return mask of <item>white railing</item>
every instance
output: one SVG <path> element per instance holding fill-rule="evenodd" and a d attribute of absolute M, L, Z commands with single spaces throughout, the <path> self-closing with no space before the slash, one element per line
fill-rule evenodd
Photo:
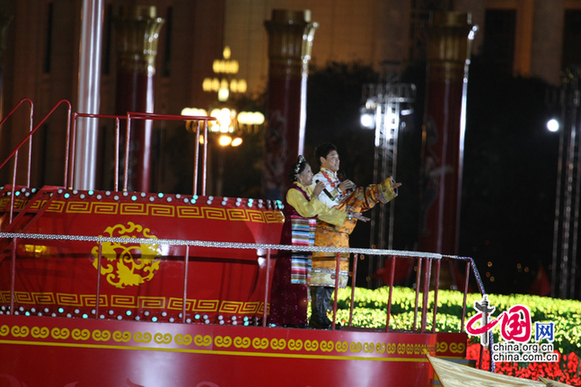
<path fill-rule="evenodd" d="M 155 239 L 155 245 L 184 246 L 184 260 L 187 264 L 191 247 L 201 247 L 221 249 L 250 249 L 257 250 L 262 256 L 266 251 L 266 278 L 264 308 L 262 323 L 265 328 L 267 324 L 267 306 L 269 302 L 271 252 L 281 250 L 303 251 L 337 253 L 335 291 L 337 295 L 340 253 L 347 253 L 354 254 L 353 274 L 352 278 L 356 278 L 358 257 L 363 254 L 367 255 L 392 257 L 390 267 L 389 297 L 387 302 L 386 323 L 385 331 L 388 332 L 390 319 L 396 259 L 414 259 L 418 260 L 416 275 L 416 291 L 413 329 L 415 332 L 420 308 L 420 292 L 423 293 L 420 315 L 420 333 L 426 332 L 432 266 L 435 261 L 435 267 L 432 332 L 435 332 L 440 269 L 441 261 L 449 259 L 466 262 L 461 322 L 460 331 L 464 327 L 467 295 L 469 288 L 470 272 L 472 272 L 479 288 L 480 293 L 485 294 L 481 279 L 472 258 L 424 252 L 374 249 L 362 248 L 341 248 L 300 246 L 269 244 L 240 243 L 171 239 Z M 11 257 L 12 261 L 11 280 L 10 310 L 14 311 L 17 243 L 19 239 L 35 240 L 95 242 L 99 244 L 98 263 L 97 267 L 101 267 L 102 251 L 103 242 L 111 242 L 123 244 L 151 244 L 152 240 L 148 238 L 124 238 L 26 233 L 0 232 L 0 238 L 12 240 Z M 352 320 L 356 286 L 351 286 L 351 292 L 349 319 L 349 326 L 352 326 Z M 332 329 L 335 329 L 337 306 L 337 297 L 334 296 Z M 185 324 L 186 312 L 186 285 L 184 287 L 182 319 Z M 188 265 L 184 264 L 184 284 L 187 284 L 188 274 Z M 96 300 L 99 300 L 100 286 L 97 278 Z M 95 316 L 99 316 L 99 305 L 97 301 Z"/>

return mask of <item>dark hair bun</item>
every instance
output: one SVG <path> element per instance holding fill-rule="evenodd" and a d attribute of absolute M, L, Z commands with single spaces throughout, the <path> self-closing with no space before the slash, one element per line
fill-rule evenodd
<path fill-rule="evenodd" d="M 297 181 L 297 175 L 304 171 L 306 167 L 307 163 L 307 162 L 303 155 L 299 155 L 296 162 L 293 165 L 289 174 L 289 179 L 292 183 L 293 182 Z"/>

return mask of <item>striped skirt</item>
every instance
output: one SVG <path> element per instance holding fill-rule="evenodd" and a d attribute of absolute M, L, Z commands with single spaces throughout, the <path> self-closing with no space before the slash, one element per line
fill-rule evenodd
<path fill-rule="evenodd" d="M 295 215 L 291 215 L 291 230 L 292 246 L 313 246 L 314 244 L 316 225 L 316 219 L 308 219 Z M 291 262 L 291 284 L 310 284 L 311 268 L 312 262 L 311 260 L 312 252 L 304 251 L 292 251 Z"/>

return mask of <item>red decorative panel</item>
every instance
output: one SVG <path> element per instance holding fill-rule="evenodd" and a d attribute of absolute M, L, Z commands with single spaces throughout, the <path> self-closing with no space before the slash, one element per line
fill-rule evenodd
<path fill-rule="evenodd" d="M 466 358 L 467 340 L 467 333 L 458 333 L 438 332 L 437 335 L 437 344 L 436 355 L 437 357 L 458 358 Z"/>
<path fill-rule="evenodd" d="M 190 246 L 187 258 L 185 246 L 160 244 L 159 239 L 271 244 L 278 244 L 284 220 L 281 210 L 276 203 L 262 200 L 116 192 L 66 190 L 53 187 L 22 200 L 25 213 L 19 212 L 15 223 L 2 231 L 21 230 L 28 233 L 89 236 L 149 239 L 152 243 L 133 243 L 103 242 L 101 248 L 97 242 L 45 240 L 19 238 L 15 248 L 9 239 L 0 240 L 0 306 L 9 306 L 12 280 L 12 249 L 16 249 L 14 294 L 15 309 L 25 313 L 34 309 L 50 315 L 98 315 L 110 319 L 168 321 L 180 318 L 185 301 L 187 318 L 195 319 L 197 313 L 202 313 L 212 322 L 217 322 L 220 313 L 223 318 L 262 317 L 266 282 L 265 250 Z M 276 252 L 271 250 L 270 272 L 274 269 Z M 5 189 L 2 203 L 9 206 Z M 96 305 L 97 295 L 101 302 Z"/>
<path fill-rule="evenodd" d="M 389 333 L 366 331 L 333 331 L 189 324 L 180 324 L 16 316 L 0 315 L 0 386 L 4 377 L 31 386 L 64 387 L 72 383 L 94 386 L 123 386 L 135 384 L 148 387 L 168 385 L 183 386 L 261 386 L 274 385 L 282 387 L 302 385 L 337 386 L 429 386 L 431 368 L 424 354 L 435 354 L 436 334 Z"/>

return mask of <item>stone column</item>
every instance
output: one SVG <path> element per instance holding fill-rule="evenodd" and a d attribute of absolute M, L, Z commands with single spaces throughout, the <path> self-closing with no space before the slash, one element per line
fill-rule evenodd
<path fill-rule="evenodd" d="M 155 63 L 159 32 L 163 24 L 164 19 L 156 17 L 156 8 L 152 6 L 121 6 L 119 16 L 115 21 L 117 57 L 116 114 L 124 115 L 128 112 L 139 112 L 154 113 L 154 76 L 156 72 Z M 148 192 L 150 183 L 150 154 L 152 121 L 136 120 L 131 127 L 128 190 Z"/>
<path fill-rule="evenodd" d="M 311 57 L 312 43 L 317 24 L 310 21 L 310 11 L 272 10 L 272 20 L 264 22 L 269 38 L 269 75 L 267 87 L 267 125 L 265 135 L 264 167 L 263 182 L 265 198 L 280 200 L 290 184 L 287 177 L 291 167 L 298 155 L 303 153 L 306 116 L 306 84 L 308 73 L 308 63 Z"/>
<path fill-rule="evenodd" d="M 565 13 L 565 0 L 535 0 L 534 21 L 534 28 L 532 32 L 531 76 L 541 78 L 553 85 L 559 85 L 561 82 L 561 59 L 563 55 L 563 37 Z"/>
<path fill-rule="evenodd" d="M 422 215 L 419 240 L 419 250 L 447 254 L 456 254 L 458 246 L 458 232 L 463 156 L 465 119 L 464 115 L 468 67 L 472 27 L 468 13 L 440 12 L 434 14 L 433 20 L 428 29 L 428 38 L 427 55 L 428 65 L 426 115 L 423 131 L 422 174 L 422 194 L 421 201 Z"/>

